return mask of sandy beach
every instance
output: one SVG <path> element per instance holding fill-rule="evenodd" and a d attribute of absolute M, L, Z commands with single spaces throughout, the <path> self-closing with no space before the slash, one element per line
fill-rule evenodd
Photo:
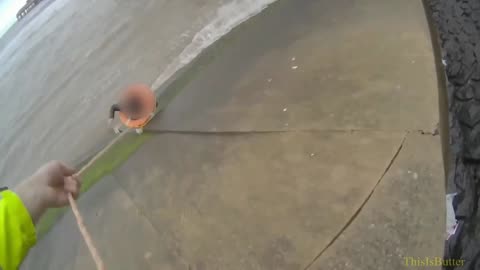
<path fill-rule="evenodd" d="M 436 74 L 429 30 L 421 1 L 345 0 L 279 0 L 231 31 L 204 51 L 167 85 L 160 88 L 168 99 L 159 101 L 166 106 L 150 123 L 143 135 L 128 134 L 92 166 L 99 169 L 82 176 L 95 183 L 77 202 L 108 269 L 183 269 L 188 270 L 225 269 L 242 270 L 405 269 L 405 257 L 442 257 L 445 227 L 443 207 L 445 196 L 440 139 L 434 131 L 438 118 Z M 78 231 L 72 213 L 67 209 L 65 214 L 50 224 L 50 230 L 30 253 L 22 269 L 94 269 L 93 262 Z M 123 60 L 124 43 L 120 32 L 113 36 L 111 46 L 118 48 L 118 57 Z M 156 30 L 145 19 L 138 36 L 148 40 Z M 191 57 L 174 58 L 163 70 L 171 71 L 177 63 L 186 63 Z M 148 81 L 156 88 L 169 75 L 161 75 Z M 149 49 L 131 54 L 146 60 Z M 113 59 L 91 51 L 96 61 Z M 149 68 L 137 75 L 138 66 L 130 72 L 139 76 L 150 73 Z M 188 44 L 182 52 L 196 52 Z M 191 44 L 201 43 L 201 38 L 193 38 Z M 124 150 L 133 144 L 134 150 Z"/>
<path fill-rule="evenodd" d="M 270 1 L 235 0 L 215 1 L 113 1 L 81 1 L 57 0 L 43 2 L 8 32 L 0 41 L 0 103 L 2 119 L 0 127 L 0 151 L 4 153 L 0 163 L 0 184 L 10 186 L 31 173 L 40 165 L 49 160 L 56 159 L 64 160 L 72 164 L 78 164 L 103 147 L 114 136 L 107 126 L 108 109 L 127 85 L 140 82 L 158 87 L 180 67 L 189 62 L 205 47 L 239 23 L 263 9 Z"/>

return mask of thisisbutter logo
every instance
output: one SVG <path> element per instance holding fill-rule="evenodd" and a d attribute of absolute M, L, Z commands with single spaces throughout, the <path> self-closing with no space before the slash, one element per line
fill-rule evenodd
<path fill-rule="evenodd" d="M 445 267 L 452 266 L 463 266 L 465 261 L 464 260 L 448 259 L 444 259 L 441 257 L 404 257 L 404 262 L 406 266 L 414 267 L 433 266 L 441 266 Z"/>

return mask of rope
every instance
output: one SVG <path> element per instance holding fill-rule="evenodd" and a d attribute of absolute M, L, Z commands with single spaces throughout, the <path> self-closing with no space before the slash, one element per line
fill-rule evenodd
<path fill-rule="evenodd" d="M 68 199 L 70 203 L 72 210 L 74 214 L 80 231 L 83 237 L 90 252 L 98 270 L 103 270 L 105 269 L 103 261 L 98 252 L 92 239 L 83 222 L 83 220 L 76 203 L 71 194 L 68 194 Z"/>
<path fill-rule="evenodd" d="M 90 252 L 98 270 L 105 270 L 104 263 L 98 252 L 98 251 L 93 241 L 91 236 L 86 228 L 76 202 L 71 194 L 68 194 L 68 199 L 73 212 L 76 219 L 77 224 L 87 246 Z M 103 150 L 98 153 L 84 166 L 75 174 L 78 176 L 80 175 L 88 168 L 102 155 L 111 147 L 123 137 L 127 132 L 124 132 L 116 138 L 109 143 Z"/>
<path fill-rule="evenodd" d="M 96 247 L 84 223 L 76 202 L 71 194 L 68 194 L 68 199 L 73 212 L 76 219 L 77 224 L 87 246 L 90 252 L 98 270 L 103 270 L 105 269 L 103 260 L 100 256 Z M 103 150 L 98 153 L 85 165 L 75 174 L 79 176 L 97 160 L 102 155 L 122 138 L 128 132 L 124 132 L 109 143 Z M 128 115 L 128 120 L 126 125 L 128 125 L 132 119 L 132 116 Z"/>

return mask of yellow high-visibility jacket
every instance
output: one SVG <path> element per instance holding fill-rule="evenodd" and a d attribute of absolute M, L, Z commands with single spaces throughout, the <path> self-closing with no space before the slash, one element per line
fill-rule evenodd
<path fill-rule="evenodd" d="M 7 190 L 0 192 L 0 270 L 17 270 L 30 249 L 36 242 L 36 230 L 30 215 L 20 198 L 14 193 L 14 192 Z"/>

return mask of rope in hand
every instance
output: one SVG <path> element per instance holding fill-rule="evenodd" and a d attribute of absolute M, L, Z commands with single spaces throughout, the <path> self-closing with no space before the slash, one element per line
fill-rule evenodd
<path fill-rule="evenodd" d="M 76 202 L 71 194 L 68 194 L 68 199 L 72 210 L 76 219 L 77 224 L 87 246 L 90 252 L 98 270 L 103 270 L 105 269 L 103 260 L 100 256 L 96 247 L 84 223 Z M 79 176 L 89 167 L 102 155 L 121 138 L 128 132 L 124 132 L 116 138 L 109 143 L 103 150 L 98 153 L 84 166 L 75 174 Z"/>

